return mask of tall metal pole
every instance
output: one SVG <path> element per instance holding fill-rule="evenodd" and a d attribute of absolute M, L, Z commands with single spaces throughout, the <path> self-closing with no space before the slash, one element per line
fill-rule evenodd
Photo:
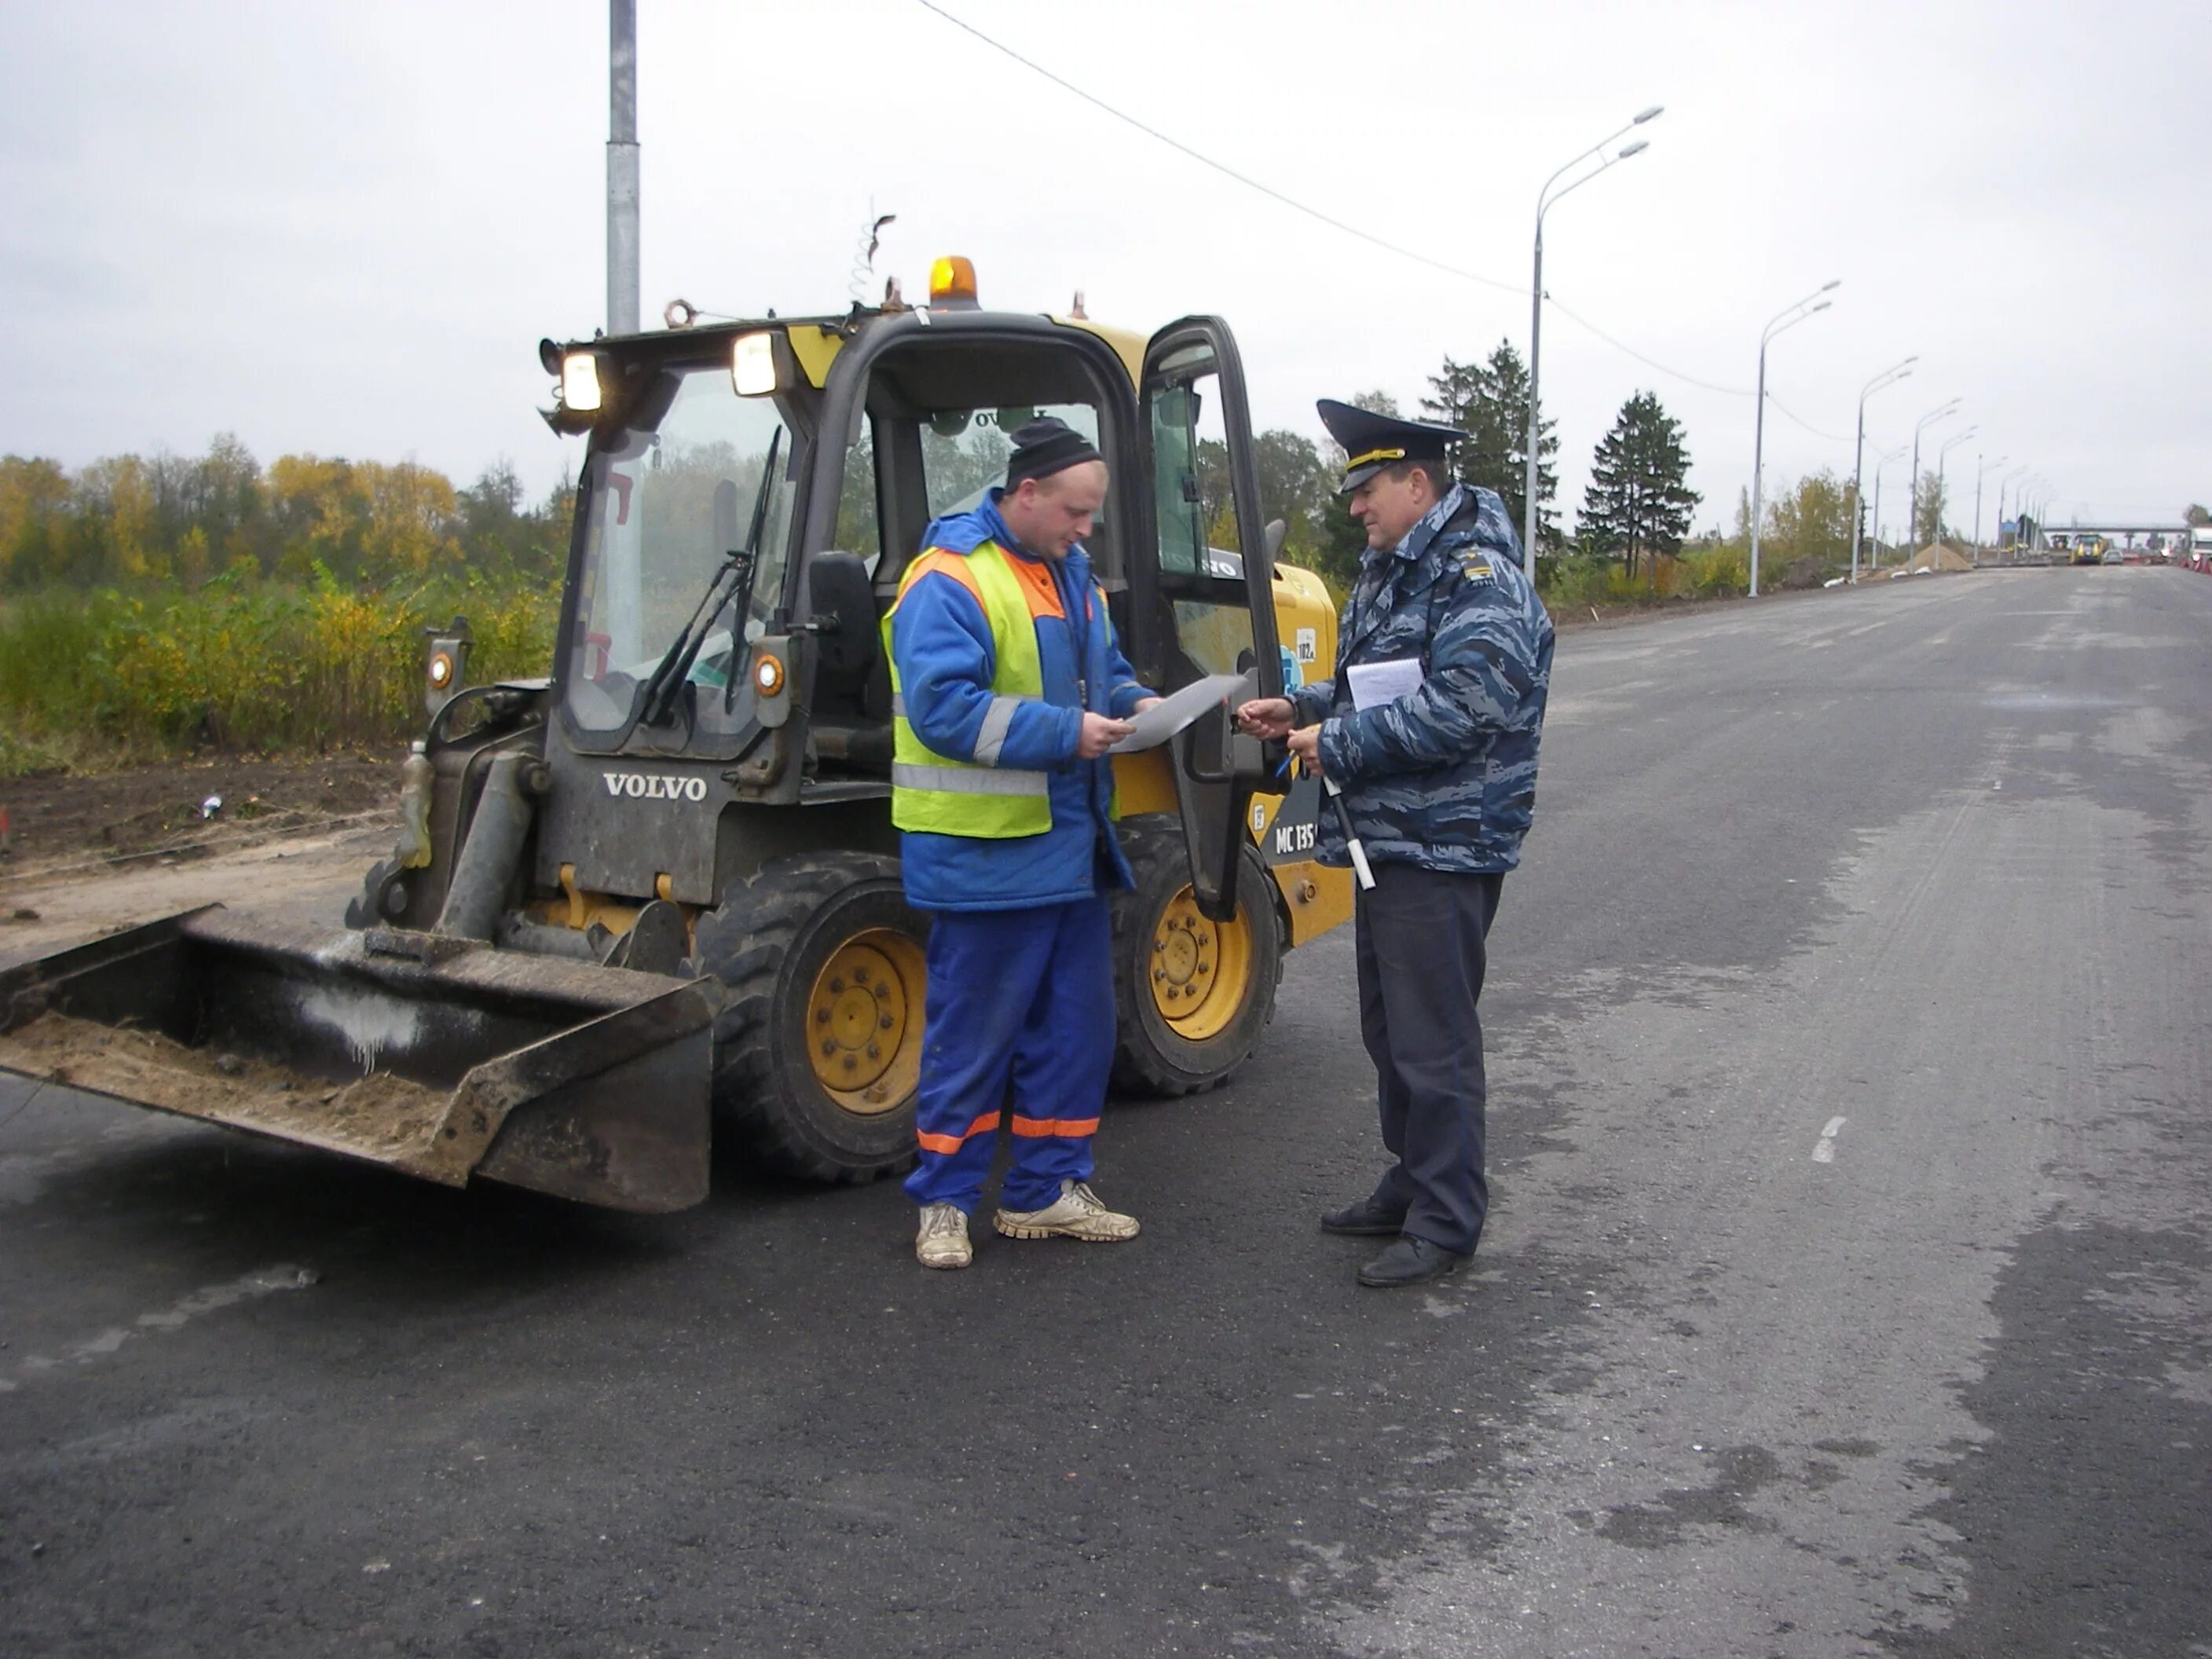
<path fill-rule="evenodd" d="M 1874 502 L 1874 548 L 1869 568 L 1879 568 L 1879 553 L 1882 526 L 1881 507 L 1883 477 L 1887 466 L 1905 453 L 1905 447 L 1901 445 L 1896 448 L 1881 454 L 1877 457 L 1876 483 Z"/>
<path fill-rule="evenodd" d="M 610 137 L 607 147 L 607 329 L 611 335 L 635 334 L 640 325 L 640 162 L 636 126 L 636 49 L 635 0 L 610 0 Z"/>
<path fill-rule="evenodd" d="M 1872 568 L 1879 568 L 1879 549 L 1881 535 L 1881 502 L 1882 476 L 1889 458 L 1885 458 L 1878 462 L 1874 504 L 1874 522 L 1875 544 L 1872 559 Z"/>
<path fill-rule="evenodd" d="M 1763 514 L 1763 422 L 1766 337 L 1763 335 L 1759 356 L 1755 397 L 1754 469 L 1752 496 L 1748 566 L 1748 597 L 1758 598 L 1761 521 Z"/>
<path fill-rule="evenodd" d="M 1554 198 L 1550 189 L 1561 175 L 1597 154 L 1614 139 L 1663 113 L 1663 106 L 1652 106 L 1637 114 L 1630 122 L 1562 166 L 1547 179 L 1540 192 L 1534 229 L 1532 280 L 1532 317 L 1528 368 L 1529 381 L 1527 417 L 1522 570 L 1533 581 L 1538 519 L 1540 429 L 1539 370 L 1542 298 L 1542 232 L 1545 215 Z M 1641 140 L 1606 160 L 1600 167 L 1560 191 L 1560 198 L 1610 167 L 1646 148 Z"/>
<path fill-rule="evenodd" d="M 1755 402 L 1754 467 L 1749 548 L 1749 597 L 1758 597 L 1763 490 L 1763 427 L 1766 346 L 1772 337 L 1832 304 L 1818 297 L 1838 286 L 1841 279 L 1832 279 L 1818 290 L 1778 313 L 1761 333 Z"/>
<path fill-rule="evenodd" d="M 1919 529 L 1917 520 L 1917 475 L 1919 452 L 1919 428 L 1916 428 L 1913 442 L 1912 457 L 1908 496 L 1908 566 L 1917 552 Z"/>
<path fill-rule="evenodd" d="M 1532 283 L 1532 313 L 1529 358 L 1529 384 L 1526 445 L 1522 570 L 1533 585 L 1538 506 L 1540 424 L 1538 386 L 1542 295 L 1542 234 L 1544 207 L 1540 195 L 1534 234 Z"/>
<path fill-rule="evenodd" d="M 1908 505 L 1908 563 L 1918 547 L 1917 491 L 1920 433 L 1929 425 L 1945 418 L 1956 411 L 1960 399 L 1954 399 L 1923 416 L 1915 428 L 1912 447 L 1912 461 Z"/>
<path fill-rule="evenodd" d="M 1851 508 L 1853 513 L 1850 582 L 1855 584 L 1858 581 L 1862 539 L 1863 460 L 1864 434 L 1864 409 L 1869 395 L 1910 375 L 1912 365 L 1917 362 L 1917 353 L 1877 375 L 1863 388 L 1858 404 Z"/>
<path fill-rule="evenodd" d="M 1977 425 L 1954 435 L 1939 447 L 1939 465 L 1935 544 L 1940 549 L 1936 557 L 1940 560 L 1943 533 L 1943 517 L 1946 502 L 1945 488 L 1946 467 L 1948 450 L 1978 434 L 1979 428 Z"/>
<path fill-rule="evenodd" d="M 1975 562 L 1978 564 L 1980 552 L 1984 544 L 1980 532 L 1983 488 L 1986 472 L 1990 468 L 2002 466 L 2008 457 L 2001 455 L 1993 461 L 1985 462 L 1978 452 L 1977 459 L 1976 509 L 1973 527 L 1973 544 L 1975 548 Z"/>
<path fill-rule="evenodd" d="M 2003 503 L 2007 486 L 2014 480 L 2023 477 L 2033 471 L 2032 463 L 2015 468 L 2001 477 L 2000 488 L 1996 507 L 1996 516 L 2001 552 L 2002 527 L 2004 516 Z M 2017 535 L 2013 550 L 2016 555 L 2020 549 L 2020 539 Z M 2019 511 L 2016 499 L 2015 514 Z"/>

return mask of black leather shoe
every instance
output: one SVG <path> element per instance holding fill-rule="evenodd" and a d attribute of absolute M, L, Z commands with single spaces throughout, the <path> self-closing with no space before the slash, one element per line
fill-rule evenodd
<path fill-rule="evenodd" d="M 1448 1275 L 1463 1266 L 1468 1257 L 1412 1235 L 1401 1235 L 1398 1240 L 1360 1269 L 1357 1278 L 1361 1285 L 1376 1287 L 1395 1287 L 1431 1282 Z"/>
<path fill-rule="evenodd" d="M 1349 1206 L 1322 1215 L 1320 1224 L 1323 1231 L 1340 1235 L 1387 1237 L 1399 1234 L 1405 1220 L 1405 1211 L 1389 1209 L 1371 1196 Z"/>

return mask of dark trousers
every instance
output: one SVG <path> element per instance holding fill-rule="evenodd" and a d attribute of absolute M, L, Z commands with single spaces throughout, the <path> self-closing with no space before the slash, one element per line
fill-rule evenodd
<path fill-rule="evenodd" d="M 1474 1251 L 1486 1213 L 1488 1195 L 1484 1170 L 1486 1084 L 1478 1002 L 1486 968 L 1486 939 L 1500 898 L 1503 874 L 1451 874 L 1394 862 L 1375 866 L 1376 888 L 1358 893 L 1356 916 L 1358 977 L 1363 1036 L 1376 1068 L 1382 1143 L 1396 1161 L 1375 1188 L 1377 1203 L 1405 1212 L 1402 1231 L 1462 1255 Z"/>

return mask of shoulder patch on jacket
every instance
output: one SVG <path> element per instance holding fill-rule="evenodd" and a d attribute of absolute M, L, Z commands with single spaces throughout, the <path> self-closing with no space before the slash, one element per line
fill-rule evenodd
<path fill-rule="evenodd" d="M 1494 582 L 1495 574 L 1486 550 L 1471 549 L 1462 555 L 1461 568 L 1464 579 L 1470 583 L 1478 585 Z"/>

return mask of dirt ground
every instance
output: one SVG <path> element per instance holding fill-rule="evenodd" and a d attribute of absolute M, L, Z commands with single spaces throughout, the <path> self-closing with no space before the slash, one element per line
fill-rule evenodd
<path fill-rule="evenodd" d="M 395 812 L 403 750 L 396 748 L 388 756 L 351 753 L 320 757 L 205 759 L 88 775 L 70 775 L 0 780 L 0 808 L 7 818 L 6 849 L 0 852 L 0 881 L 10 881 L 70 866 L 100 867 L 122 863 L 202 856 Z M 212 816 L 203 815 L 203 805 L 213 797 L 222 804 Z"/>

